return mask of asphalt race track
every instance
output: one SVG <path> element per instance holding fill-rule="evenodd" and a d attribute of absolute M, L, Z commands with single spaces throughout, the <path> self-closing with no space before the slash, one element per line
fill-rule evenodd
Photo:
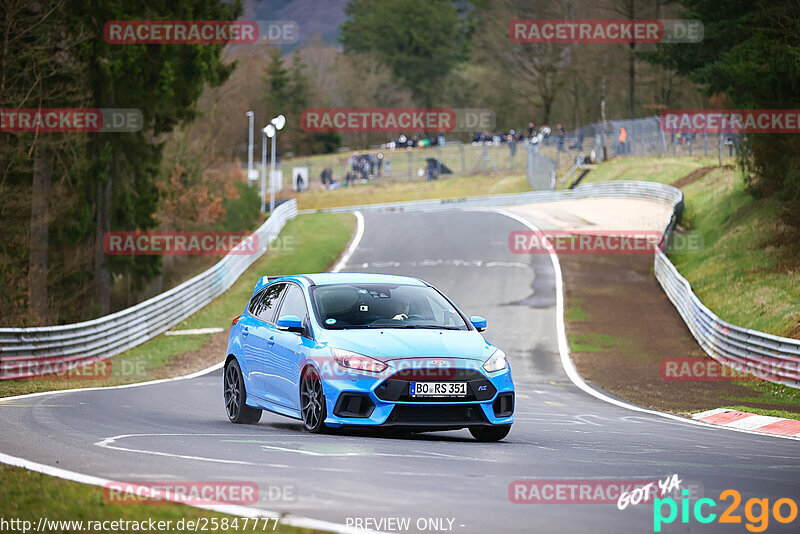
<path fill-rule="evenodd" d="M 457 211 L 432 213 L 393 213 L 365 215 L 365 235 L 344 270 L 403 274 L 421 277 L 443 290 L 468 314 L 488 318 L 487 338 L 509 355 L 517 388 L 515 423 L 509 436 L 501 443 L 483 444 L 473 441 L 466 430 L 409 437 L 350 433 L 319 436 L 304 433 L 299 422 L 265 413 L 258 426 L 230 425 L 222 401 L 222 372 L 218 370 L 197 378 L 133 388 L 63 393 L 17 400 L 0 406 L 0 452 L 83 474 L 114 480 L 214 481 L 255 481 L 261 489 L 260 508 L 341 524 L 353 523 L 355 518 L 409 518 L 412 533 L 429 518 L 444 518 L 443 525 L 455 532 L 572 532 L 576 533 L 653 532 L 653 506 L 643 503 L 620 512 L 614 504 L 512 504 L 508 487 L 514 480 L 539 479 L 656 480 L 676 474 L 693 490 L 720 503 L 714 511 L 719 515 L 728 506 L 718 498 L 723 489 L 738 489 L 744 499 L 734 514 L 743 517 L 740 524 L 680 522 L 680 516 L 662 532 L 745 532 L 744 502 L 751 497 L 800 501 L 800 442 L 708 427 L 625 409 L 597 399 L 574 385 L 562 368 L 557 342 L 555 278 L 552 263 L 546 255 L 512 255 L 507 246 L 508 233 L 525 227 L 514 219 L 493 212 Z M 767 532 L 798 532 L 798 520 L 784 526 L 771 517 Z M 270 495 L 269 487 L 292 487 L 291 498 Z"/>

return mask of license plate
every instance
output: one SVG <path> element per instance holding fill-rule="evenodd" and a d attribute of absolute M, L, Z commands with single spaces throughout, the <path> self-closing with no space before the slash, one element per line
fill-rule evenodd
<path fill-rule="evenodd" d="M 409 394 L 413 397 L 463 397 L 467 395 L 467 382 L 410 382 Z"/>

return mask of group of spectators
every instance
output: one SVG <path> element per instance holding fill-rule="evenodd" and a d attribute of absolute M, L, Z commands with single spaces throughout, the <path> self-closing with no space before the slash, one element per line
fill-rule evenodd
<path fill-rule="evenodd" d="M 347 174 L 348 183 L 356 179 L 366 180 L 381 176 L 383 170 L 385 157 L 381 151 L 376 155 L 371 153 L 360 154 L 356 152 L 349 158 L 348 163 L 350 170 Z"/>
<path fill-rule="evenodd" d="M 567 134 L 562 124 L 557 124 L 554 131 L 547 123 L 537 127 L 534 121 L 529 121 L 527 128 L 527 137 L 524 136 L 522 131 L 512 129 L 506 132 L 491 132 L 487 131 L 477 132 L 473 138 L 473 145 L 488 143 L 493 145 L 508 144 L 512 154 L 516 152 L 516 144 L 524 141 L 537 145 L 541 143 L 555 144 L 558 151 L 573 150 L 583 151 L 584 134 L 583 129 L 578 129 L 574 143 L 566 147 Z M 552 137 L 554 141 L 550 142 Z"/>
<path fill-rule="evenodd" d="M 365 183 L 369 180 L 382 176 L 382 175 L 389 176 L 390 170 L 390 160 L 381 152 L 376 154 L 370 153 L 361 153 L 355 152 L 348 160 L 348 169 L 344 177 L 344 185 L 348 186 L 358 181 Z M 333 169 L 330 167 L 324 167 L 320 175 L 320 179 L 323 187 L 329 189 L 335 189 L 342 185 L 339 181 L 335 180 L 333 174 Z"/>

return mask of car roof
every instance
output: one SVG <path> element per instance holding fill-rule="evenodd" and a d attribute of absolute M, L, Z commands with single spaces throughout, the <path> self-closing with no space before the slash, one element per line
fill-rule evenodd
<path fill-rule="evenodd" d="M 347 284 L 355 283 L 396 284 L 423 286 L 428 284 L 417 278 L 398 275 L 392 275 L 372 273 L 317 273 L 305 275 L 305 277 L 311 280 L 316 285 Z"/>
<path fill-rule="evenodd" d="M 313 273 L 309 274 L 303 274 L 279 276 L 264 276 L 259 279 L 254 287 L 253 294 L 254 295 L 265 286 L 271 283 L 282 281 L 292 281 L 307 287 L 314 285 L 318 286 L 340 284 L 398 284 L 420 286 L 427 286 L 428 284 L 417 278 L 398 275 L 391 275 L 372 273 Z"/>
<path fill-rule="evenodd" d="M 285 278 L 305 279 L 312 283 L 308 285 L 357 284 L 370 283 L 379 284 L 383 283 L 390 284 L 400 284 L 422 286 L 428 285 L 419 279 L 407 276 L 370 273 L 318 273 L 290 276 Z"/>

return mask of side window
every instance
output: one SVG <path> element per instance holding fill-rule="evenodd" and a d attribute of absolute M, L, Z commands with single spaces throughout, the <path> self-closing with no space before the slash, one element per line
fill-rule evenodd
<path fill-rule="evenodd" d="M 273 322 L 275 309 L 280 301 L 280 298 L 286 288 L 286 284 L 275 284 L 265 288 L 251 303 L 249 310 L 251 314 L 264 321 L 269 322 Z"/>
<path fill-rule="evenodd" d="M 293 284 L 289 284 L 287 292 L 279 313 L 279 316 L 292 315 L 296 316 L 305 322 L 307 317 L 307 309 L 303 291 L 297 286 Z"/>
<path fill-rule="evenodd" d="M 257 308 L 266 289 L 262 289 L 252 298 L 248 306 L 248 310 L 251 315 L 256 316 L 257 314 Z"/>

